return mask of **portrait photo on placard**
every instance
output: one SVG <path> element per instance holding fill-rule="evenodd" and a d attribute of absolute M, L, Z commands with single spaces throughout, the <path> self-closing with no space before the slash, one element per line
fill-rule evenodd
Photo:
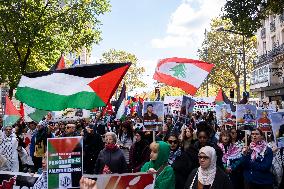
<path fill-rule="evenodd" d="M 159 101 L 145 101 L 143 107 L 143 116 L 144 126 L 146 130 L 158 130 L 161 128 L 162 128 L 164 117 L 164 106 L 163 102 Z"/>

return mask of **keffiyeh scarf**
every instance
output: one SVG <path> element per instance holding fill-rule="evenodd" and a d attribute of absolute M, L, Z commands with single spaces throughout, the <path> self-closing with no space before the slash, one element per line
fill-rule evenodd
<path fill-rule="evenodd" d="M 222 162 L 227 165 L 228 165 L 231 163 L 228 161 L 232 160 L 237 159 L 241 157 L 241 154 L 242 148 L 239 148 L 241 147 L 235 144 L 230 144 L 228 147 L 227 151 L 226 152 L 225 147 L 223 143 L 218 143 L 219 148 L 220 147 L 223 152 Z"/>
<path fill-rule="evenodd" d="M 33 189 L 47 189 L 47 173 L 45 170 L 38 179 L 35 184 L 34 183 Z"/>
<path fill-rule="evenodd" d="M 250 144 L 250 148 L 252 151 L 251 156 L 251 160 L 253 161 L 257 159 L 259 156 L 261 159 L 261 161 L 264 157 L 264 154 L 267 148 L 267 144 L 263 139 L 262 141 L 256 142 L 251 142 Z"/>

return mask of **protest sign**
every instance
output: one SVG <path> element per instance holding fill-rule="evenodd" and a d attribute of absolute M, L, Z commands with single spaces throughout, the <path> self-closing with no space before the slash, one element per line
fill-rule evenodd
<path fill-rule="evenodd" d="M 273 112 L 275 113 L 271 113 L 272 128 L 274 135 L 276 138 L 277 143 L 278 147 L 284 147 L 284 112 Z"/>
<path fill-rule="evenodd" d="M 198 111 L 203 113 L 204 112 L 213 111 L 216 105 L 215 102 L 215 97 L 192 97 L 195 101 L 195 103 L 193 111 L 196 112 Z"/>
<path fill-rule="evenodd" d="M 257 123 L 257 127 L 259 128 L 263 131 L 272 131 L 271 120 L 270 115 L 273 111 L 274 110 L 262 109 L 257 109 L 256 118 Z"/>
<path fill-rule="evenodd" d="M 182 100 L 182 96 L 165 96 L 164 101 L 165 110 L 165 114 L 169 114 L 173 115 L 174 113 L 179 114 L 179 113 L 181 109 Z"/>
<path fill-rule="evenodd" d="M 39 176 L 40 175 L 35 174 L 32 176 L 28 173 L 16 172 L 0 171 L 0 189 L 32 189 L 37 180 Z"/>
<path fill-rule="evenodd" d="M 78 188 L 80 179 L 82 175 L 83 168 L 82 164 L 83 160 L 82 158 L 83 152 L 83 141 L 82 137 L 66 137 L 62 138 L 49 138 L 47 142 L 47 148 L 48 152 L 47 161 L 47 171 L 48 187 L 49 189 L 68 188 Z"/>
<path fill-rule="evenodd" d="M 236 126 L 236 120 L 234 119 L 232 119 L 232 113 L 231 108 L 229 104 L 223 104 L 221 105 L 216 105 L 215 109 L 216 113 L 217 123 L 219 126 L 225 126 L 225 129 L 228 130 L 231 128 Z"/>
<path fill-rule="evenodd" d="M 181 110 L 180 114 L 183 116 L 189 115 L 188 114 L 193 112 L 193 109 L 195 104 L 195 100 L 192 98 L 187 96 L 183 96 L 182 99 Z"/>
<path fill-rule="evenodd" d="M 96 180 L 97 188 L 112 189 L 140 189 L 154 189 L 155 178 L 155 174 L 144 173 L 138 172 L 140 173 L 133 173 L 117 174 L 113 174 L 93 175 L 84 175 L 84 177 L 92 178 L 96 178 Z"/>
<path fill-rule="evenodd" d="M 146 130 L 156 130 L 161 129 L 163 124 L 164 116 L 163 110 L 164 106 L 163 102 L 157 101 L 146 101 L 148 102 L 144 102 L 143 108 L 143 112 L 144 126 Z"/>
<path fill-rule="evenodd" d="M 240 130 L 251 130 L 255 128 L 256 128 L 256 106 L 254 105 L 242 104 L 238 104 L 237 107 L 236 114 L 237 124 L 237 128 Z"/>

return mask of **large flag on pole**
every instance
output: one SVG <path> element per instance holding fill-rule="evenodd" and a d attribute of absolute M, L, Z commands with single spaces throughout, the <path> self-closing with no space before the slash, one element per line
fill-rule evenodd
<path fill-rule="evenodd" d="M 96 107 L 101 107 L 106 106 L 131 64 L 132 63 L 119 63 L 115 64 L 98 64 L 79 66 L 78 67 L 52 71 L 48 71 L 29 73 L 22 76 L 17 88 L 16 98 L 21 101 L 32 107 L 43 110 L 55 111 L 62 110 L 69 108 L 92 109 Z"/>
<path fill-rule="evenodd" d="M 115 104 L 115 108 L 114 111 L 116 114 L 118 110 L 121 105 L 122 105 L 124 109 L 124 103 L 121 103 L 125 100 L 126 96 L 126 86 L 124 82 L 122 89 L 121 88 L 121 92 L 118 99 Z"/>
<path fill-rule="evenodd" d="M 188 93 L 193 96 L 212 69 L 214 65 L 213 64 L 197 60 L 183 58 L 179 58 L 173 57 L 175 58 L 169 58 L 160 60 L 157 65 L 154 75 L 154 79 L 161 82 L 171 86 L 180 88 Z"/>
<path fill-rule="evenodd" d="M 3 120 L 3 124 L 4 128 L 6 126 L 11 126 L 15 124 L 19 119 L 21 116 L 21 115 L 7 95 L 6 96 L 5 112 Z"/>

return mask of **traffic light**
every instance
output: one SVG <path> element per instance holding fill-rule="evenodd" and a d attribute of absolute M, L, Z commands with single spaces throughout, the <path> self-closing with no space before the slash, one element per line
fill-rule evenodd
<path fill-rule="evenodd" d="M 230 98 L 234 98 L 234 89 L 230 89 Z"/>

